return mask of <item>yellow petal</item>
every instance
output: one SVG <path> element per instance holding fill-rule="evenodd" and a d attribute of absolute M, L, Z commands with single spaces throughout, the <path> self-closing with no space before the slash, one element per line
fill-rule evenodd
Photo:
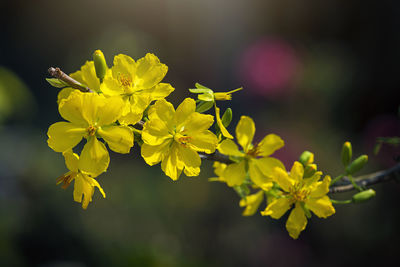
<path fill-rule="evenodd" d="M 272 178 L 268 177 L 262 173 L 260 169 L 258 166 L 256 158 L 251 160 L 250 159 L 248 163 L 249 167 L 249 174 L 251 179 L 257 186 L 262 187 L 265 183 L 269 183 L 272 182 Z"/>
<path fill-rule="evenodd" d="M 122 95 L 126 93 L 125 88 L 124 86 L 121 86 L 121 84 L 118 80 L 118 79 L 113 77 L 111 73 L 112 72 L 108 72 L 104 78 L 103 83 L 100 85 L 100 89 L 103 94 L 109 97 L 110 96 L 117 96 Z"/>
<path fill-rule="evenodd" d="M 180 161 L 182 161 L 185 167 L 184 170 L 185 175 L 190 176 L 198 176 L 200 172 L 200 168 L 201 162 L 200 156 L 194 151 L 181 145 L 179 145 L 178 150 L 178 156 Z"/>
<path fill-rule="evenodd" d="M 81 173 L 80 173 L 76 176 L 75 180 L 73 196 L 74 194 L 74 200 L 77 202 L 82 202 L 82 209 L 86 209 L 90 201 L 91 202 L 92 201 L 92 197 L 94 192 L 94 187 L 97 187 L 105 199 L 105 197 L 106 197 L 104 192 L 100 185 L 96 180 L 89 176 Z"/>
<path fill-rule="evenodd" d="M 170 142 L 165 142 L 158 145 L 153 146 L 145 143 L 142 145 L 141 150 L 141 154 L 144 159 L 148 165 L 152 166 L 160 162 L 166 154 L 168 151 L 170 144 Z"/>
<path fill-rule="evenodd" d="M 193 136 L 197 134 L 205 131 L 208 130 L 213 123 L 214 119 L 212 115 L 206 115 L 195 112 L 189 115 L 184 123 L 183 127 L 184 127 L 182 131 L 181 130 L 182 135 L 184 133 L 188 135 L 189 136 Z M 179 125 L 178 128 L 179 130 Z"/>
<path fill-rule="evenodd" d="M 84 94 L 78 90 L 73 90 L 75 91 L 71 92 L 68 98 L 62 100 L 59 105 L 59 112 L 62 117 L 66 120 L 71 122 L 77 125 L 86 126 L 88 125 L 88 121 L 86 119 L 83 114 L 84 110 L 85 110 L 86 104 L 83 100 Z"/>
<path fill-rule="evenodd" d="M 169 139 L 172 139 L 173 137 L 169 132 L 169 130 L 163 121 L 162 121 L 158 119 L 153 119 L 155 120 L 150 120 L 145 123 L 143 127 L 142 134 L 142 140 L 146 143 L 150 145 L 159 145 L 165 142 Z"/>
<path fill-rule="evenodd" d="M 102 142 L 98 141 L 96 137 L 90 137 L 88 141 L 85 145 L 81 153 L 79 164 L 79 169 L 86 172 L 91 174 L 95 177 L 99 175 L 103 172 L 106 171 L 110 161 L 109 154 L 105 146 Z"/>
<path fill-rule="evenodd" d="M 66 150 L 63 154 L 65 161 L 65 163 L 67 167 L 70 171 L 77 172 L 78 172 L 78 170 L 79 156 L 75 153 L 73 153 L 72 149 Z"/>
<path fill-rule="evenodd" d="M 317 182 L 315 187 L 312 191 L 310 195 L 310 197 L 315 198 L 319 198 L 324 196 L 329 192 L 329 188 L 331 181 L 331 179 L 329 175 L 327 175 L 322 182 Z"/>
<path fill-rule="evenodd" d="M 223 174 L 223 178 L 224 176 L 228 185 L 228 186 L 232 186 L 241 185 L 245 179 L 246 175 L 245 165 L 245 161 L 243 160 L 239 163 L 233 163 L 228 165 L 225 170 Z"/>
<path fill-rule="evenodd" d="M 177 130 L 180 131 L 183 124 L 191 114 L 195 112 L 196 104 L 194 99 L 190 98 L 186 98 L 178 107 L 175 114 Z"/>
<path fill-rule="evenodd" d="M 65 122 L 58 122 L 51 125 L 48 130 L 47 134 L 49 138 L 47 142 L 50 148 L 57 152 L 63 152 L 74 147 L 81 141 L 83 137 L 86 132 L 86 128 L 80 128 L 73 123 Z"/>
<path fill-rule="evenodd" d="M 162 80 L 168 71 L 168 67 L 164 64 L 160 63 L 159 59 L 153 54 L 149 53 L 146 56 L 138 60 L 137 63 L 136 75 L 134 79 L 134 83 L 136 88 L 152 88 Z"/>
<path fill-rule="evenodd" d="M 136 63 L 132 58 L 128 56 L 123 54 L 118 54 L 120 55 L 115 56 L 113 62 L 112 72 L 112 76 L 117 80 L 122 76 L 127 79 L 133 80 L 135 76 L 136 70 Z"/>
<path fill-rule="evenodd" d="M 286 170 L 284 164 L 279 160 L 275 158 L 271 157 L 266 157 L 264 158 L 256 159 L 257 164 L 258 168 L 262 171 L 264 175 L 268 177 L 272 177 L 274 172 L 275 167 L 277 167 L 283 170 Z"/>
<path fill-rule="evenodd" d="M 329 216 L 333 215 L 335 212 L 335 210 L 328 196 L 323 196 L 325 197 L 317 198 L 311 198 L 306 201 L 306 207 L 308 208 L 319 217 L 322 218 L 326 218 Z"/>
<path fill-rule="evenodd" d="M 210 131 L 208 130 L 201 133 L 198 133 L 191 138 L 190 143 L 190 147 L 197 151 L 202 152 L 208 153 L 209 154 L 214 153 L 218 143 L 218 138 Z"/>
<path fill-rule="evenodd" d="M 173 122 L 175 111 L 175 110 L 172 104 L 163 99 L 156 101 L 154 105 L 149 109 L 148 114 L 150 121 L 153 120 L 158 119 L 164 122 L 168 128 L 168 129 L 173 130 Z"/>
<path fill-rule="evenodd" d="M 225 169 L 227 166 L 227 164 L 221 163 L 217 161 L 215 161 L 213 165 L 214 171 L 215 174 L 220 177 L 223 176 L 223 173 Z"/>
<path fill-rule="evenodd" d="M 103 106 L 97 110 L 96 119 L 98 127 L 99 126 L 108 125 L 117 121 L 121 114 L 124 104 L 123 100 L 119 97 L 110 97 L 106 99 L 105 98 L 104 105 L 105 106 Z"/>
<path fill-rule="evenodd" d="M 174 91 L 174 88 L 168 83 L 160 83 L 145 92 L 151 95 L 151 100 L 158 100 L 162 99 L 166 97 L 172 92 Z"/>
<path fill-rule="evenodd" d="M 107 126 L 109 127 L 104 127 L 99 129 L 97 133 L 106 141 L 109 148 L 115 152 L 124 154 L 130 152 L 130 148 L 133 146 L 134 138 L 132 130 L 129 127 L 125 126 Z"/>
<path fill-rule="evenodd" d="M 173 181 L 178 180 L 178 179 L 183 169 L 183 167 L 178 161 L 178 153 L 177 149 L 176 144 L 173 144 L 170 148 L 168 153 L 163 159 L 161 165 L 161 167 L 165 174 L 170 177 Z"/>
<path fill-rule="evenodd" d="M 289 198 L 277 198 L 268 205 L 265 210 L 261 212 L 261 215 L 265 216 L 269 216 L 275 219 L 278 219 L 282 217 L 290 208 L 292 204 L 292 203 Z"/>
<path fill-rule="evenodd" d="M 130 112 L 125 115 L 120 117 L 118 120 L 122 125 L 133 125 L 140 121 L 142 119 L 143 115 L 142 113 L 138 114 L 137 114 Z"/>
<path fill-rule="evenodd" d="M 133 95 L 129 97 L 130 108 L 130 112 L 137 114 L 141 114 L 142 115 L 145 109 L 150 105 L 151 101 L 150 95 L 137 93 L 138 94 L 133 94 Z"/>
<path fill-rule="evenodd" d="M 293 180 L 297 182 L 301 182 L 303 179 L 304 174 L 304 170 L 303 166 L 300 162 L 296 161 L 295 161 L 290 172 L 290 176 Z"/>
<path fill-rule="evenodd" d="M 250 117 L 246 116 L 241 116 L 241 118 L 236 128 L 236 137 L 238 142 L 242 147 L 245 152 L 247 152 L 251 145 L 255 132 L 255 126 L 254 122 Z"/>
<path fill-rule="evenodd" d="M 266 136 L 265 136 L 262 141 L 258 144 L 258 149 L 260 157 L 261 156 L 266 157 L 272 154 L 277 150 L 283 147 L 284 145 L 284 141 L 278 136 L 274 134 L 270 134 Z"/>
<path fill-rule="evenodd" d="M 289 176 L 286 171 L 280 168 L 276 167 L 274 170 L 272 177 L 272 178 L 284 191 L 289 192 L 290 192 L 290 188 L 294 185 L 295 181 L 289 177 Z"/>
<path fill-rule="evenodd" d="M 257 193 L 246 196 L 246 198 L 241 200 L 240 201 L 239 205 L 242 207 L 246 207 L 242 214 L 244 216 L 251 216 L 255 214 L 264 198 L 264 192 L 261 190 L 257 192 Z"/>
<path fill-rule="evenodd" d="M 304 230 L 307 224 L 307 219 L 304 212 L 302 207 L 301 207 L 300 203 L 297 202 L 294 209 L 292 210 L 286 223 L 286 228 L 289 233 L 289 234 L 293 239 L 297 239 L 300 233 L 300 232 Z"/>
<path fill-rule="evenodd" d="M 244 153 L 239 151 L 238 147 L 233 141 L 229 139 L 225 139 L 219 144 L 217 148 L 219 152 L 225 155 L 243 157 L 244 155 Z"/>
<path fill-rule="evenodd" d="M 68 98 L 70 94 L 76 90 L 78 90 L 70 87 L 65 87 L 67 88 L 64 88 L 60 91 L 59 92 L 57 96 L 57 104 L 59 105 L 61 101 Z"/>
<path fill-rule="evenodd" d="M 220 115 L 220 110 L 216 105 L 215 108 L 215 113 L 216 121 L 220 129 L 223 136 L 227 138 L 233 139 L 233 137 L 227 130 L 223 124 Z"/>
<path fill-rule="evenodd" d="M 81 68 L 81 70 L 74 73 L 70 74 L 71 77 L 84 85 L 85 85 L 95 92 L 99 92 L 100 90 L 100 82 L 96 75 L 95 69 L 93 61 L 86 61 L 86 62 Z"/>

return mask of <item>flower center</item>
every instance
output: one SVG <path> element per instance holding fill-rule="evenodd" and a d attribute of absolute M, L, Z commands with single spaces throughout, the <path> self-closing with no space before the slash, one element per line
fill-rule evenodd
<path fill-rule="evenodd" d="M 257 158 L 259 156 L 260 152 L 257 145 L 256 144 L 253 148 L 249 149 L 246 153 L 247 156 L 253 158 Z"/>
<path fill-rule="evenodd" d="M 296 186 L 291 188 L 290 189 L 290 194 L 295 202 L 304 202 L 307 198 L 310 193 L 310 191 L 303 188 L 299 188 Z"/>
<path fill-rule="evenodd" d="M 74 178 L 76 174 L 75 172 L 70 171 L 66 173 L 58 178 L 57 177 L 56 184 L 57 185 L 58 185 L 62 183 L 61 187 L 66 190 Z"/>
<path fill-rule="evenodd" d="M 178 133 L 174 135 L 174 140 L 181 145 L 185 147 L 187 147 L 188 143 L 192 140 L 192 137 L 188 136 L 185 136 L 181 134 Z"/>
<path fill-rule="evenodd" d="M 132 83 L 133 83 L 131 78 L 126 75 L 120 73 L 118 77 L 118 79 L 121 85 L 124 89 L 127 94 L 131 94 L 132 92 Z"/>
<path fill-rule="evenodd" d="M 97 127 L 93 126 L 89 126 L 87 129 L 88 135 L 90 136 L 94 136 L 97 130 Z"/>

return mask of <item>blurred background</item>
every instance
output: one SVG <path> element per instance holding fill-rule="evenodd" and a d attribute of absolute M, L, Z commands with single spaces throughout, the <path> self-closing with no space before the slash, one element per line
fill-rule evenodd
<path fill-rule="evenodd" d="M 320 170 L 333 176 L 341 174 L 340 153 L 342 142 L 352 141 L 355 156 L 365 153 L 370 156 L 370 162 L 363 174 L 393 166 L 400 149 L 384 145 L 378 156 L 373 155 L 372 150 L 377 136 L 400 136 L 399 108 L 400 16 L 399 2 L 393 1 L 349 1 L 197 0 L 31 1 L 0 1 L 0 266 L 353 266 L 361 263 L 365 266 L 383 264 L 396 266 L 400 245 L 399 184 L 392 182 L 375 186 L 378 196 L 372 201 L 359 205 L 337 206 L 337 214 L 327 219 L 312 218 L 298 240 L 291 240 L 284 227 L 287 215 L 278 221 L 258 215 L 242 218 L 238 195 L 223 184 L 207 182 L 207 178 L 214 176 L 210 162 L 203 162 L 202 174 L 195 178 L 182 177 L 175 183 L 162 173 L 159 165 L 151 168 L 140 158 L 137 144 L 129 155 L 112 154 L 109 171 L 98 178 L 108 197 L 103 200 L 97 190 L 86 212 L 72 198 L 72 186 L 65 191 L 55 185 L 55 179 L 67 171 L 62 156 L 48 148 L 46 132 L 50 124 L 62 120 L 57 111 L 56 98 L 58 90 L 45 81 L 49 66 L 59 66 L 67 73 L 75 72 L 89 59 L 95 49 L 102 49 L 110 66 L 114 55 L 123 53 L 137 59 L 149 52 L 154 53 L 170 68 L 164 81 L 172 84 L 177 90 L 167 99 L 178 105 L 188 94 L 195 81 L 221 92 L 243 86 L 244 90 L 234 94 L 231 102 L 218 104 L 223 109 L 233 107 L 234 120 L 229 129 L 232 133 L 241 115 L 250 115 L 257 124 L 256 141 L 271 132 L 281 135 L 287 145 L 276 154 L 289 168 L 303 150 L 313 151 Z M 348 199 L 352 194 L 334 195 L 338 199 Z"/>

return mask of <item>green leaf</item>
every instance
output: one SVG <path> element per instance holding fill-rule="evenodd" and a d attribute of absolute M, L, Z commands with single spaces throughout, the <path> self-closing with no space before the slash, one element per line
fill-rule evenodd
<path fill-rule="evenodd" d="M 46 81 L 51 85 L 54 87 L 59 88 L 63 88 L 69 86 L 67 83 L 59 79 L 55 78 L 46 78 Z"/>
<path fill-rule="evenodd" d="M 228 108 L 224 113 L 221 119 L 222 123 L 225 127 L 228 127 L 232 120 L 232 109 L 230 108 Z"/>
<path fill-rule="evenodd" d="M 210 89 L 202 89 L 204 88 L 198 89 L 194 89 L 192 88 L 188 90 L 192 93 L 199 93 L 197 94 L 204 93 L 213 94 L 213 91 Z"/>
<path fill-rule="evenodd" d="M 198 99 L 203 101 L 212 102 L 213 104 L 214 100 L 214 96 L 213 93 L 204 93 L 206 94 L 202 94 L 198 95 Z"/>
<path fill-rule="evenodd" d="M 214 103 L 209 101 L 202 101 L 198 102 L 198 103 L 196 107 L 196 112 L 202 113 L 207 111 L 212 108 Z"/>
<path fill-rule="evenodd" d="M 196 88 L 201 89 L 210 89 L 211 91 L 211 89 L 198 83 L 195 84 Z"/>

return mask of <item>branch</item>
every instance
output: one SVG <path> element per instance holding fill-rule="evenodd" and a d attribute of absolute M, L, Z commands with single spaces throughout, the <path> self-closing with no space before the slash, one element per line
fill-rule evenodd
<path fill-rule="evenodd" d="M 389 169 L 376 172 L 358 177 L 356 180 L 357 185 L 364 187 L 388 181 L 397 177 L 400 175 L 400 163 L 398 163 L 398 164 Z M 330 193 L 339 193 L 344 192 L 351 191 L 355 189 L 353 185 L 349 182 L 347 181 L 346 183 L 342 185 L 332 186 L 330 189 Z"/>
<path fill-rule="evenodd" d="M 73 88 L 77 89 L 83 92 L 92 92 L 94 91 L 85 86 L 68 75 L 63 72 L 60 68 L 56 67 L 57 68 L 51 67 L 48 70 L 49 74 L 53 77 L 58 79 L 61 80 L 69 85 Z"/>
<path fill-rule="evenodd" d="M 207 154 L 203 152 L 199 152 L 200 158 L 207 160 L 213 161 L 217 161 L 222 163 L 229 164 L 233 163 L 234 162 L 229 159 L 229 156 L 224 155 L 218 152 L 215 152 L 211 154 Z"/>

